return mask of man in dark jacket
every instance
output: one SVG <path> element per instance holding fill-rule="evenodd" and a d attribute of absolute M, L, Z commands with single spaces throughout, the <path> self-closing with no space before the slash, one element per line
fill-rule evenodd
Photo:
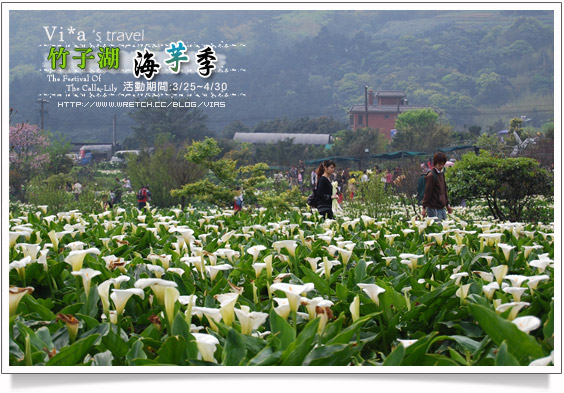
<path fill-rule="evenodd" d="M 447 188 L 444 176 L 444 166 L 447 160 L 446 155 L 441 152 L 437 152 L 433 157 L 433 167 L 426 177 L 424 198 L 421 203 L 423 207 L 422 210 L 422 216 L 436 217 L 439 222 L 446 219 L 445 207 L 450 215 L 452 213 L 452 209 L 449 204 Z"/>

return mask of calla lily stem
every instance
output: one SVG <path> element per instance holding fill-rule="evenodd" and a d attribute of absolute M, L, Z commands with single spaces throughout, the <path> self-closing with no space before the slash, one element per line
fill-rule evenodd
<path fill-rule="evenodd" d="M 292 316 L 294 331 L 297 338 L 297 311 L 293 311 L 292 309 L 291 314 L 292 312 Z"/>

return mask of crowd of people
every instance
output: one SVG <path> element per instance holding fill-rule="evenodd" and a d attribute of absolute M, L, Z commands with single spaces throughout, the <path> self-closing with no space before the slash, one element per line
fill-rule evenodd
<path fill-rule="evenodd" d="M 351 171 L 346 167 L 340 170 L 333 160 L 325 160 L 306 176 L 306 166 L 301 159 L 297 165 L 293 166 L 284 173 L 280 171 L 274 174 L 275 183 L 291 189 L 297 188 L 304 192 L 312 191 L 316 198 L 316 208 L 324 218 L 334 218 L 334 209 L 340 209 L 340 205 L 346 200 L 354 200 L 357 190 L 357 184 L 373 181 L 382 181 L 385 189 L 389 190 L 400 186 L 406 177 L 399 165 L 392 169 L 381 169 L 377 166 L 363 171 Z M 447 159 L 444 153 L 438 152 L 426 163 L 421 163 L 421 173 L 416 185 L 418 203 L 422 207 L 421 216 L 437 217 L 438 220 L 446 219 L 446 211 L 450 214 L 452 210 L 449 203 L 446 183 L 444 179 L 444 169 Z M 111 208 L 121 202 L 122 192 L 132 190 L 130 179 L 115 178 L 115 183 L 105 203 L 107 208 Z M 136 196 L 139 209 L 143 209 L 151 199 L 151 193 L 148 185 L 143 185 L 138 191 Z M 239 186 L 235 191 L 235 196 L 233 200 L 233 208 L 236 214 L 243 209 L 243 191 Z M 77 181 L 71 187 L 77 201 L 82 190 L 82 185 Z"/>
<path fill-rule="evenodd" d="M 348 168 L 338 170 L 335 161 L 325 159 L 317 169 L 311 171 L 311 184 L 319 213 L 326 218 L 334 218 L 334 209 L 339 209 L 339 205 L 347 198 L 355 199 L 357 177 L 359 182 L 367 182 L 373 179 L 381 181 L 388 190 L 393 187 L 399 187 L 406 177 L 399 165 L 392 171 L 389 169 L 381 170 L 376 166 L 374 170 L 364 170 L 360 176 L 350 175 Z M 452 211 L 448 197 L 448 191 L 444 175 L 444 169 L 448 159 L 443 152 L 437 152 L 429 162 L 421 164 L 421 174 L 416 185 L 418 204 L 422 207 L 421 213 L 422 217 L 434 217 L 439 221 L 446 219 L 447 211 L 450 215 Z M 336 189 L 331 185 L 337 183 Z M 332 202 L 336 199 L 337 205 Z"/>

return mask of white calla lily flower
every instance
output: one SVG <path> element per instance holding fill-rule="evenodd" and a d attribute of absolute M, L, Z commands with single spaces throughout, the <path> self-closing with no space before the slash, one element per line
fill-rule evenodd
<path fill-rule="evenodd" d="M 499 284 L 496 282 L 490 282 L 490 283 L 484 286 L 482 286 L 482 289 L 487 299 L 491 301 L 496 290 L 500 288 Z"/>
<path fill-rule="evenodd" d="M 24 257 L 30 257 L 32 262 L 36 261 L 40 248 L 41 248 L 39 244 L 22 243 L 18 243 L 15 247 L 21 249 L 22 253 L 23 253 Z"/>
<path fill-rule="evenodd" d="M 307 283 L 303 285 L 295 284 L 279 283 L 275 283 L 270 286 L 270 291 L 279 290 L 285 293 L 288 299 L 291 311 L 293 312 L 297 312 L 298 307 L 302 293 L 310 292 L 310 291 L 314 290 L 314 283 Z"/>
<path fill-rule="evenodd" d="M 247 249 L 247 253 L 253 256 L 253 262 L 254 264 L 257 260 L 260 253 L 260 251 L 266 250 L 267 249 L 265 246 L 261 245 L 258 245 L 250 247 Z"/>
<path fill-rule="evenodd" d="M 406 348 L 418 341 L 417 339 L 408 340 L 404 339 L 398 339 L 398 341 L 402 344 L 404 348 Z"/>
<path fill-rule="evenodd" d="M 87 300 L 89 295 L 92 277 L 93 278 L 103 273 L 99 271 L 89 268 L 84 268 L 77 271 L 72 271 L 71 274 L 77 276 L 81 276 Z"/>
<path fill-rule="evenodd" d="M 468 273 L 466 272 L 462 272 L 458 273 L 455 273 L 450 276 L 450 279 L 454 279 L 456 285 L 459 285 L 462 278 L 463 277 L 468 277 Z"/>
<path fill-rule="evenodd" d="M 165 273 L 165 269 L 162 267 L 158 265 L 146 264 L 145 266 L 147 270 L 151 271 L 154 275 L 155 277 L 160 279 Z"/>
<path fill-rule="evenodd" d="M 266 267 L 266 263 L 253 263 L 252 266 L 255 271 L 255 277 L 258 278 L 263 269 Z"/>
<path fill-rule="evenodd" d="M 86 243 L 85 243 L 81 241 L 76 241 L 68 243 L 65 247 L 68 248 L 70 248 L 71 251 L 79 250 L 83 250 Z"/>
<path fill-rule="evenodd" d="M 539 273 L 543 273 L 546 269 L 548 266 L 552 266 L 553 262 L 552 260 L 547 258 L 542 258 L 544 259 L 540 259 L 534 260 L 529 262 L 529 265 L 534 267 L 538 269 Z"/>
<path fill-rule="evenodd" d="M 212 363 L 217 363 L 216 359 L 214 358 L 214 354 L 216 347 L 219 343 L 219 341 L 216 337 L 209 334 L 197 333 L 191 333 L 196 340 L 196 344 L 198 348 L 199 352 L 199 358 Z"/>
<path fill-rule="evenodd" d="M 9 286 L 9 315 L 11 316 L 15 315 L 19 304 L 21 300 L 26 294 L 30 294 L 34 291 L 34 287 L 29 287 L 21 288 L 13 286 Z"/>
<path fill-rule="evenodd" d="M 536 290 L 538 284 L 542 281 L 550 280 L 550 277 L 547 275 L 537 275 L 535 276 L 530 276 L 528 277 L 527 286 L 532 290 Z"/>
<path fill-rule="evenodd" d="M 280 253 L 282 248 L 284 248 L 288 251 L 291 256 L 295 256 L 295 251 L 297 247 L 298 243 L 294 240 L 282 240 L 272 243 L 272 247 L 279 253 Z"/>
<path fill-rule="evenodd" d="M 71 265 L 73 271 L 79 271 L 82 267 L 84 259 L 87 254 L 94 254 L 98 255 L 101 253 L 99 249 L 93 247 L 85 250 L 78 250 L 70 251 L 68 255 L 64 260 L 67 263 Z"/>
<path fill-rule="evenodd" d="M 147 257 L 154 265 L 156 261 L 160 261 L 164 270 L 168 270 L 172 256 L 172 255 L 163 254 L 161 255 L 150 253 Z"/>
<path fill-rule="evenodd" d="M 164 289 L 164 301 L 165 311 L 170 327 L 173 325 L 174 317 L 175 304 L 178 299 L 180 295 L 179 291 L 175 287 L 169 286 Z"/>
<path fill-rule="evenodd" d="M 374 284 L 357 283 L 357 286 L 361 288 L 371 299 L 378 307 L 379 305 L 379 295 L 384 292 L 385 292 L 385 289 L 375 284 Z"/>
<path fill-rule="evenodd" d="M 471 284 L 464 284 L 466 285 L 462 285 L 456 292 L 456 296 L 460 298 L 463 303 L 465 301 L 469 291 Z"/>
<path fill-rule="evenodd" d="M 207 271 L 210 276 L 211 280 L 213 281 L 219 272 L 220 271 L 225 271 L 233 269 L 233 266 L 232 266 L 228 264 L 223 264 L 221 265 L 205 266 L 206 271 Z"/>
<path fill-rule="evenodd" d="M 511 302 L 507 303 L 501 304 L 500 305 L 496 307 L 496 312 L 501 313 L 502 313 L 509 309 L 511 310 L 509 315 L 508 318 L 510 321 L 515 319 L 519 311 L 524 307 L 527 307 L 531 304 L 527 302 Z"/>
<path fill-rule="evenodd" d="M 316 297 L 311 299 L 303 297 L 301 300 L 301 304 L 305 306 L 308 312 L 309 318 L 310 320 L 315 319 L 317 315 L 316 308 L 319 307 L 330 307 L 334 304 L 332 301 L 325 299 L 321 297 Z"/>
<path fill-rule="evenodd" d="M 267 273 L 267 278 L 269 281 L 272 277 L 273 268 L 272 264 L 273 260 L 273 254 L 270 254 L 264 258 L 264 261 Z"/>
<path fill-rule="evenodd" d="M 534 316 L 522 316 L 524 317 L 519 317 L 514 319 L 512 322 L 513 323 L 522 331 L 528 334 L 533 330 L 538 329 L 541 325 L 541 321 L 538 317 Z"/>
<path fill-rule="evenodd" d="M 215 295 L 216 300 L 220 301 L 220 307 L 219 311 L 222 317 L 224 322 L 227 326 L 231 326 L 234 319 L 234 308 L 238 298 L 239 294 L 231 292 L 227 293 Z"/>
<path fill-rule="evenodd" d="M 503 278 L 506 276 L 509 269 L 508 265 L 501 265 L 491 268 L 491 269 L 498 284 L 501 285 Z"/>
<path fill-rule="evenodd" d="M 349 307 L 349 311 L 351 312 L 351 315 L 353 323 L 360 318 L 360 299 L 359 295 L 356 295 Z"/>
<path fill-rule="evenodd" d="M 493 273 L 481 271 L 473 271 L 473 273 L 479 275 L 481 279 L 489 283 L 493 281 L 494 277 Z"/>
<path fill-rule="evenodd" d="M 287 320 L 289 315 L 291 311 L 289 302 L 288 298 L 273 298 L 273 300 L 277 303 L 277 307 L 274 308 L 274 311 L 280 316 L 284 319 Z"/>
<path fill-rule="evenodd" d="M 527 288 L 517 287 L 504 287 L 503 290 L 506 293 L 512 294 L 514 302 L 519 302 L 521 301 L 521 297 L 524 292 Z"/>
<path fill-rule="evenodd" d="M 323 261 L 318 264 L 319 268 L 315 272 L 321 275 L 325 273 L 325 277 L 328 281 L 330 279 L 331 271 L 332 267 L 337 266 L 341 264 L 340 262 L 336 260 L 332 260 L 330 261 L 327 257 L 323 257 Z"/>
<path fill-rule="evenodd" d="M 110 296 L 111 299 L 114 303 L 116 313 L 118 317 L 123 314 L 123 311 L 127 302 L 133 295 L 137 295 L 143 299 L 144 297 L 144 290 L 137 288 L 130 288 L 128 289 L 112 289 L 112 292 Z"/>
<path fill-rule="evenodd" d="M 540 358 L 533 361 L 528 365 L 530 366 L 547 366 L 551 363 L 555 364 L 554 363 L 554 352 L 552 351 L 550 355 L 546 357 Z"/>
<path fill-rule="evenodd" d="M 135 288 L 143 289 L 150 286 L 152 290 L 156 297 L 159 304 L 164 306 L 164 291 L 166 287 L 177 287 L 176 282 L 157 278 L 144 278 L 136 281 L 134 285 Z"/>
<path fill-rule="evenodd" d="M 22 236 L 27 236 L 27 232 L 21 231 L 9 231 L 9 247 L 12 248 L 16 245 L 18 239 Z"/>
<path fill-rule="evenodd" d="M 506 262 L 509 262 L 510 254 L 511 250 L 517 247 L 503 243 L 498 243 L 497 245 L 502 251 L 504 255 Z"/>
<path fill-rule="evenodd" d="M 265 323 L 268 316 L 268 313 L 258 312 L 251 312 L 249 306 L 242 305 L 240 309 L 234 309 L 235 314 L 241 325 L 241 333 L 247 335 L 251 335 L 252 331 L 258 329 L 258 327 Z"/>
<path fill-rule="evenodd" d="M 528 280 L 529 278 L 528 276 L 520 275 L 507 275 L 503 278 L 506 280 L 508 280 L 511 282 L 511 286 L 516 287 L 520 287 L 524 281 Z"/>

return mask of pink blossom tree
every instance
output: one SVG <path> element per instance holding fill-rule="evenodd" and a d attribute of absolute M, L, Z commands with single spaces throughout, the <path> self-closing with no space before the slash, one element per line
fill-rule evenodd
<path fill-rule="evenodd" d="M 46 150 L 50 144 L 48 139 L 45 134 L 41 131 L 37 125 L 33 125 L 26 123 L 21 123 L 9 127 L 9 139 L 10 187 L 15 198 L 23 199 L 23 187 L 34 175 L 39 173 L 43 167 L 49 160 L 49 155 Z"/>

